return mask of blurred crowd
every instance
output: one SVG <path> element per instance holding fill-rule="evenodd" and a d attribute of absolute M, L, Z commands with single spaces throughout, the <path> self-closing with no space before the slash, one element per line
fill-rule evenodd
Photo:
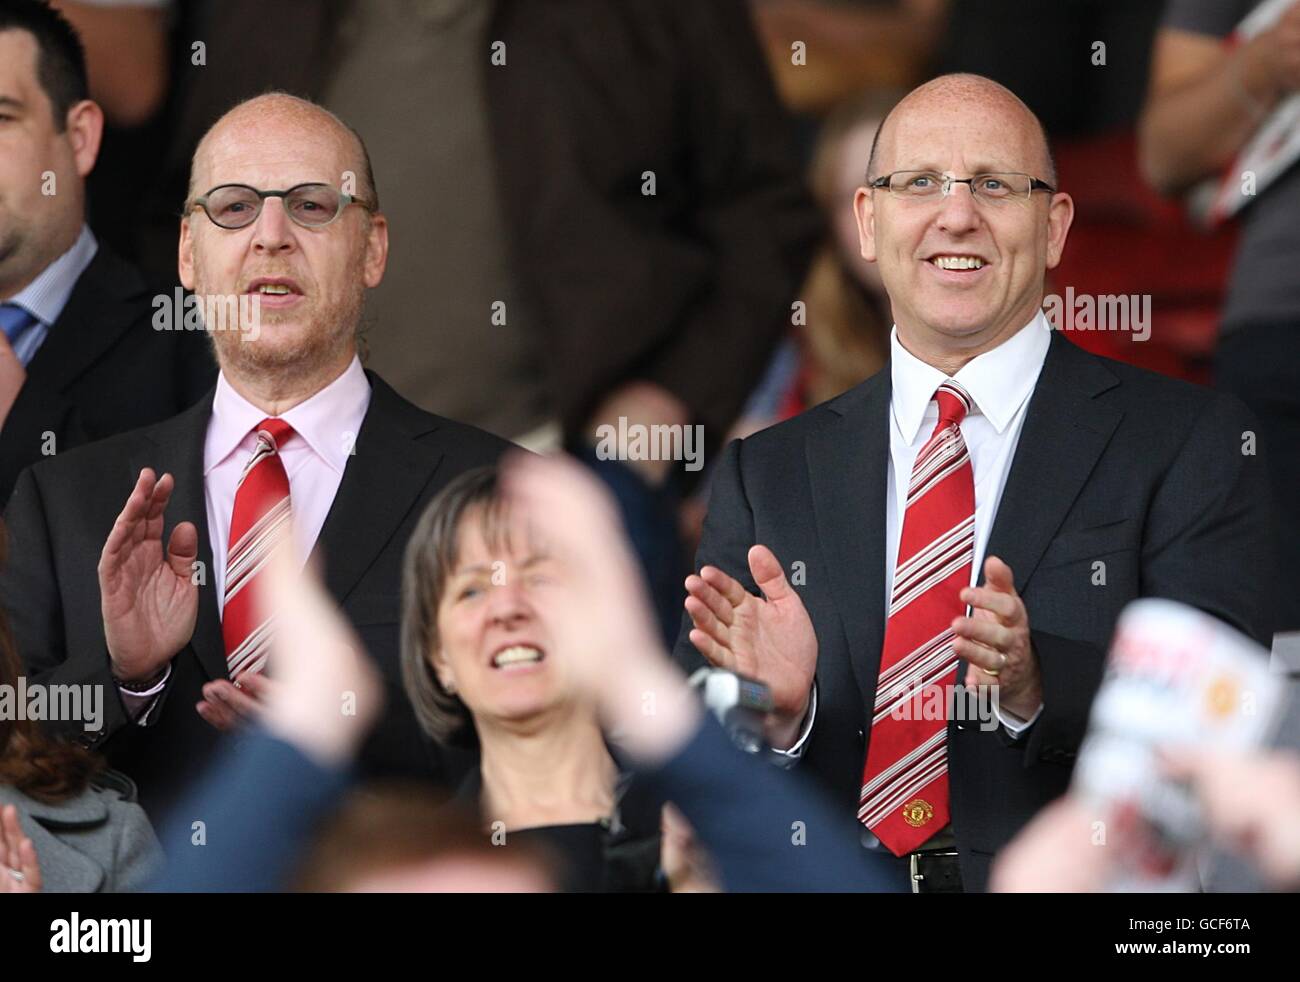
<path fill-rule="evenodd" d="M 853 393 L 897 362 L 899 304 L 866 248 L 861 198 L 886 116 L 927 79 L 971 74 L 1005 88 L 1038 120 L 1050 150 L 1042 189 L 1072 198 L 1069 246 L 1043 273 L 1049 296 L 1147 298 L 1143 331 L 1099 329 L 1062 304 L 1050 331 L 1087 352 L 1236 397 L 1264 454 L 1259 482 L 1172 493 L 1191 515 L 1179 532 L 1142 537 L 1143 564 L 1184 533 L 1207 544 L 1237 533 L 1206 518 L 1255 507 L 1233 495 L 1254 488 L 1269 519 L 1258 545 L 1260 617 L 1189 585 L 1185 599 L 1275 647 L 1284 671 L 1300 622 L 1300 168 L 1286 160 L 1224 213 L 1257 134 L 1300 96 L 1300 3 L 1278 0 L 690 0 L 548 3 L 539 0 L 0 0 L 0 496 L 8 545 L 0 578 L 0 685 L 97 686 L 106 694 L 103 728 L 0 717 L 0 890 L 517 891 L 905 890 L 909 883 L 882 872 L 840 792 L 860 783 L 865 721 L 849 751 L 851 780 L 821 781 L 797 755 L 828 756 L 837 696 L 857 675 L 825 670 L 827 608 L 799 599 L 789 563 L 745 552 L 776 536 L 738 441 Z M 1300 887 L 1300 752 L 1212 755 L 1169 746 L 1161 767 L 1198 797 L 1214 844 L 1245 856 L 1272 888 Z M 986 883 L 966 866 L 966 890 L 1101 890 L 1151 832 L 1112 814 L 1112 848 L 1087 844 L 1098 810 L 1068 793 L 1004 830 Z M 687 670 L 705 663 L 767 684 L 765 739 L 795 756 L 740 751 L 687 682 Z M 185 326 L 189 297 L 256 298 L 261 324 Z M 761 652 L 793 658 L 813 630 L 810 677 L 789 701 Z M 698 440 L 699 456 L 636 452 L 637 428 Z M 1155 487 L 1203 473 L 1182 458 L 1156 468 Z M 1001 734 L 1011 747 L 1045 727 L 1031 711 Z M 1178 414 L 1194 402 L 1170 394 L 1145 410 Z M 1092 548 L 1104 519 L 1065 533 Z M 1272 6 L 1268 27 L 1242 31 L 1243 20 Z"/>

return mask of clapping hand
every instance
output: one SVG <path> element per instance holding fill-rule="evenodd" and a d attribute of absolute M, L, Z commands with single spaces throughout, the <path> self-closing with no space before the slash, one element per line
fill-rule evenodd
<path fill-rule="evenodd" d="M 972 617 L 960 616 L 953 620 L 952 627 L 956 637 L 954 651 L 968 663 L 965 685 L 997 685 L 998 705 L 1025 720 L 1031 719 L 1042 705 L 1042 688 L 1040 670 L 1032 646 L 1027 610 L 1015 587 L 1011 568 L 999 558 L 990 556 L 984 562 L 985 581 L 983 586 L 964 589 L 960 600 L 972 606 Z"/>
<path fill-rule="evenodd" d="M 765 546 L 755 545 L 748 552 L 750 571 L 763 596 L 753 596 L 734 578 L 715 566 L 706 566 L 686 580 L 685 608 L 694 625 L 688 639 L 714 665 L 764 682 L 772 692 L 774 708 L 767 732 L 771 745 L 784 748 L 793 743 L 807 710 L 817 662 L 818 644 L 810 617 L 773 552 Z"/>
<path fill-rule="evenodd" d="M 121 681 L 143 681 L 159 675 L 171 659 L 191 640 L 197 619 L 198 589 L 192 577 L 198 550 L 197 528 L 190 521 L 175 525 L 165 551 L 162 540 L 164 513 L 174 488 L 174 478 L 168 473 L 157 479 L 152 469 L 143 469 L 104 545 L 98 567 L 102 617 L 114 676 Z"/>

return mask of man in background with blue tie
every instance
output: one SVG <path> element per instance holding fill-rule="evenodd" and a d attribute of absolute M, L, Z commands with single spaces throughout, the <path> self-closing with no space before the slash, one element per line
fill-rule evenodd
<path fill-rule="evenodd" d="M 72 28 L 42 0 L 16 0 L 0 7 L 0 506 L 6 501 L 22 468 L 73 446 L 170 417 L 193 403 L 215 380 L 215 365 L 201 331 L 154 331 L 154 296 L 172 298 L 171 288 L 149 288 L 138 270 L 101 248 L 85 221 L 85 179 L 95 165 L 103 126 L 101 107 L 88 99 L 83 47 Z"/>

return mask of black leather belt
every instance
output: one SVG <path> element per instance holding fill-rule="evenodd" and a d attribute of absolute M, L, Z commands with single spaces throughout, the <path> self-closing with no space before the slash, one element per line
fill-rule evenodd
<path fill-rule="evenodd" d="M 908 856 L 911 887 L 914 893 L 963 893 L 963 888 L 957 850 L 930 850 L 912 853 Z"/>

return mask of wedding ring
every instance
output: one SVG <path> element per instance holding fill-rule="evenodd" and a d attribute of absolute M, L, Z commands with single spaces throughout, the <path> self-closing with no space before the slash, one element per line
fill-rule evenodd
<path fill-rule="evenodd" d="M 10 868 L 8 871 L 11 877 L 18 882 L 25 882 L 25 875 L 19 870 Z"/>

